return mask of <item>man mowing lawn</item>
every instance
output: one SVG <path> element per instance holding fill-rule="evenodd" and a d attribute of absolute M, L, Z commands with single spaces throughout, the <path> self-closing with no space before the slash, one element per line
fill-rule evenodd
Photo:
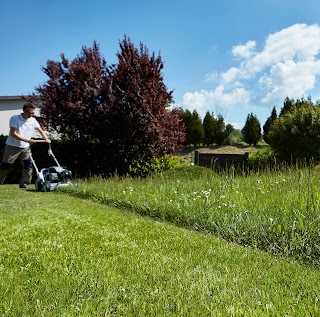
<path fill-rule="evenodd" d="M 9 123 L 10 129 L 6 144 L 2 161 L 0 165 L 0 183 L 2 185 L 13 163 L 19 158 L 23 167 L 19 188 L 26 188 L 31 183 L 32 173 L 32 163 L 30 159 L 29 150 L 30 145 L 37 142 L 31 137 L 35 130 L 39 132 L 44 139 L 46 143 L 51 143 L 51 141 L 41 127 L 37 120 L 33 117 L 35 114 L 35 106 L 30 103 L 26 103 L 23 107 L 23 114 L 11 116 Z"/>

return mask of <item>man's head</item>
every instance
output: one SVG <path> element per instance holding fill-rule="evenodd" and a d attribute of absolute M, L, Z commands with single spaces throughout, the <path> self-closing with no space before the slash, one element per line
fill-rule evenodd
<path fill-rule="evenodd" d="M 23 110 L 24 114 L 28 117 L 30 117 L 35 115 L 35 106 L 31 103 L 26 103 L 25 105 L 24 103 Z"/>

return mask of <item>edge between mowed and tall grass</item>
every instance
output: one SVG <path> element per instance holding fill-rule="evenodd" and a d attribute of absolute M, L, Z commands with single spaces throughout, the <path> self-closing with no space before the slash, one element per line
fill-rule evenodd
<path fill-rule="evenodd" d="M 123 178 L 92 178 L 86 181 L 81 181 L 79 186 L 66 187 L 65 192 L 74 196 L 93 200 L 108 205 L 124 208 L 199 231 L 215 235 L 232 242 L 278 254 L 289 256 L 317 266 L 320 264 L 320 171 L 312 167 L 300 168 L 288 168 L 273 171 L 257 173 L 250 175 L 236 175 L 232 169 L 230 173 L 218 175 L 209 169 L 197 166 L 177 168 L 155 176 L 141 179 Z"/>
<path fill-rule="evenodd" d="M 81 199 L 67 196 L 59 192 L 49 193 L 38 193 L 32 190 L 27 191 L 19 190 L 16 185 L 5 185 L 0 188 L 1 231 L 0 248 L 2 255 L 0 265 L 1 314 L 5 316 L 281 316 L 316 316 L 319 312 L 318 302 L 320 289 L 318 268 L 287 258 L 283 258 L 227 242 L 218 238 L 120 209 Z M 123 181 L 118 181 L 120 187 L 124 185 Z"/>

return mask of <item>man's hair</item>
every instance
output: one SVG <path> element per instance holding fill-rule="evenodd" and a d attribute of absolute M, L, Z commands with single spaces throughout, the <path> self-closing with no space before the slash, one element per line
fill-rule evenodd
<path fill-rule="evenodd" d="M 25 103 L 23 107 L 23 110 L 26 110 L 27 108 L 31 108 L 35 109 L 35 106 L 31 103 Z"/>

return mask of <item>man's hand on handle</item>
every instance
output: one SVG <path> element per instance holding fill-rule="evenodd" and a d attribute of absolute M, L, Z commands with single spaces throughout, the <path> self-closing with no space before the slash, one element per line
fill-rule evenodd
<path fill-rule="evenodd" d="M 31 139 L 29 140 L 29 144 L 40 143 L 46 143 L 50 144 L 51 142 L 52 141 L 48 138 L 41 140 L 37 140 Z"/>

